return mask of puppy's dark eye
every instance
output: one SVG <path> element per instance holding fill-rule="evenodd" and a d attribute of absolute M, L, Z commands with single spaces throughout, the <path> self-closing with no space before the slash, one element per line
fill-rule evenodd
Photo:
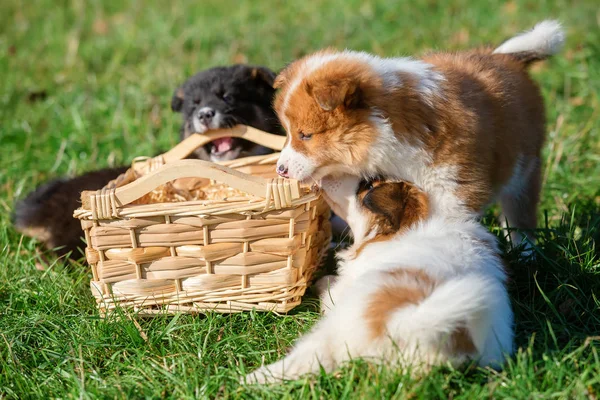
<path fill-rule="evenodd" d="M 300 140 L 309 140 L 311 139 L 313 135 L 311 134 L 307 134 L 303 132 L 302 133 L 300 130 L 299 135 Z"/>
<path fill-rule="evenodd" d="M 361 180 L 361 182 L 359 184 L 357 191 L 357 193 L 360 193 L 365 191 L 369 191 L 374 188 L 373 181 L 371 180 Z"/>
<path fill-rule="evenodd" d="M 222 95 L 222 98 L 224 102 L 231 105 L 232 103 L 233 105 L 234 100 L 233 96 L 229 94 L 226 93 Z"/>
<path fill-rule="evenodd" d="M 193 100 L 194 105 L 195 104 L 196 105 L 200 104 L 201 100 L 202 99 L 196 98 Z"/>

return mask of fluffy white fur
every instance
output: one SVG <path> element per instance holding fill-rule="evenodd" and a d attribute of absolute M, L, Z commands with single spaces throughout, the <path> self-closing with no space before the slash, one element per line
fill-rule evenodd
<path fill-rule="evenodd" d="M 415 77 L 418 83 L 417 88 L 424 97 L 426 99 L 440 94 L 439 89 L 439 83 L 444 80 L 443 75 L 435 71 L 430 64 L 423 61 L 414 59 L 409 57 L 381 58 L 365 52 L 359 52 L 347 50 L 340 54 L 340 57 L 344 57 L 362 60 L 371 66 L 382 78 L 385 85 L 391 87 L 403 85 L 399 75 L 400 72 L 410 74 Z"/>
<path fill-rule="evenodd" d="M 507 53 L 534 52 L 542 55 L 549 56 L 553 55 L 559 52 L 563 46 L 565 41 L 565 33 L 559 21 L 553 20 L 546 20 L 539 23 L 532 29 L 514 37 L 508 40 L 494 50 L 494 53 Z"/>
<path fill-rule="evenodd" d="M 290 353 L 282 360 L 261 368 L 246 377 L 246 382 L 268 382 L 297 378 L 305 374 L 318 372 L 321 367 L 328 373 L 344 362 L 357 357 L 366 358 L 372 361 L 416 370 L 447 362 L 457 365 L 467 360 L 464 354 L 451 354 L 439 351 L 450 334 L 458 328 L 466 328 L 476 348 L 475 361 L 482 366 L 499 366 L 513 349 L 513 317 L 505 285 L 506 279 L 498 253 L 495 238 L 473 219 L 449 219 L 434 211 L 426 220 L 388 240 L 367 244 L 356 258 L 352 257 L 357 247 L 374 234 L 367 230 L 367 215 L 355 196 L 359 178 L 347 177 L 324 181 L 323 187 L 335 212 L 346 219 L 355 235 L 355 245 L 340 254 L 339 277 L 329 280 L 329 289 L 322 295 L 322 306 L 325 316 L 310 333 L 301 338 Z M 386 287 L 409 287 L 416 283 L 405 277 L 390 277 L 389 272 L 404 269 L 421 270 L 440 284 L 420 304 L 401 307 L 393 311 L 386 325 L 387 334 L 374 339 L 365 318 L 366 308 L 374 294 Z"/>
<path fill-rule="evenodd" d="M 431 208 L 437 213 L 447 215 L 462 215 L 468 211 L 460 199 L 456 197 L 455 192 L 457 185 L 457 167 L 449 165 L 443 166 L 432 166 L 432 157 L 421 146 L 413 145 L 403 142 L 396 137 L 388 120 L 378 114 L 378 110 L 373 110 L 372 120 L 378 128 L 378 139 L 369 150 L 369 165 L 351 172 L 345 170 L 341 172 L 370 177 L 374 177 L 380 174 L 397 179 L 409 181 L 414 183 L 428 194 Z M 327 171 L 332 175 L 338 171 Z"/>
<path fill-rule="evenodd" d="M 299 180 L 311 183 L 311 179 L 317 181 L 313 176 L 315 169 L 315 165 L 312 160 L 301 153 L 294 150 L 289 144 L 291 140 L 288 140 L 287 144 L 282 150 L 279 157 L 277 169 L 282 163 L 286 166 L 289 176 L 294 177 L 299 177 Z"/>

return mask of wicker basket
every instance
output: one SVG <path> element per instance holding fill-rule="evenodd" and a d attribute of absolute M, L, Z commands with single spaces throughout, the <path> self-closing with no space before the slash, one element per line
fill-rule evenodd
<path fill-rule="evenodd" d="M 135 162 L 129 171 L 99 191 L 82 193 L 82 207 L 75 211 L 75 217 L 80 219 L 87 243 L 86 256 L 93 273 L 91 288 L 102 314 L 118 306 L 132 307 L 141 314 L 215 311 L 228 313 L 254 309 L 267 311 L 286 312 L 299 304 L 307 286 L 330 243 L 329 209 L 317 189 L 300 185 L 297 181 L 277 178 L 274 171 L 277 154 L 236 159 L 221 165 L 199 160 L 182 160 L 196 148 L 219 137 L 230 136 L 241 137 L 278 150 L 283 146 L 285 138 L 239 125 L 231 130 L 216 131 L 210 134 L 192 136 L 162 156 Z M 203 190 L 211 196 L 202 200 L 134 205 L 162 184 L 186 178 L 205 178 Z"/>

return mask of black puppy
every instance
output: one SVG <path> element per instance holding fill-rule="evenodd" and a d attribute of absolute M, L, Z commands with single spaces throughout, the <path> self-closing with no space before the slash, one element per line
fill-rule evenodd
<path fill-rule="evenodd" d="M 267 132 L 283 134 L 277 118 L 272 109 L 271 104 L 275 91 L 273 84 L 275 76 L 274 72 L 264 67 L 249 67 L 242 64 L 228 67 L 217 67 L 202 71 L 189 79 L 175 91 L 171 105 L 173 111 L 181 112 L 183 117 L 181 136 L 182 140 L 194 133 L 203 133 L 211 129 L 226 128 L 241 124 L 248 125 Z M 251 155 L 266 154 L 271 151 L 239 138 L 225 137 L 214 141 L 197 150 L 194 154 L 197 158 L 214 161 L 224 161 Z"/>
<path fill-rule="evenodd" d="M 271 105 L 274 93 L 273 84 L 275 74 L 266 67 L 236 65 L 232 66 L 212 68 L 199 73 L 189 79 L 175 91 L 171 105 L 173 110 L 182 113 L 181 140 L 194 133 L 203 133 L 210 129 L 225 128 L 240 124 L 248 125 L 272 133 L 283 134 Z M 58 179 L 42 185 L 16 204 L 13 216 L 13 223 L 19 232 L 37 239 L 50 249 L 55 249 L 59 255 L 71 254 L 71 258 L 79 258 L 81 253 L 77 250 L 84 247 L 80 222 L 72 217 L 74 210 L 80 206 L 80 193 L 85 190 L 98 190 L 127 170 L 126 166 L 89 172 L 73 178 Z M 194 153 L 195 157 L 217 161 L 233 159 L 242 156 L 254 154 L 267 154 L 269 150 L 240 139 L 223 138 L 205 146 Z"/>

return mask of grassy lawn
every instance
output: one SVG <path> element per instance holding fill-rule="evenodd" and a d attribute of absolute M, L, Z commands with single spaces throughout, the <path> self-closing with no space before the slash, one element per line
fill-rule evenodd
<path fill-rule="evenodd" d="M 32 1 L 2 0 L 0 10 L 0 398 L 130 398 L 426 398 L 597 398 L 600 394 L 600 266 L 598 246 L 600 235 L 600 16 L 597 0 L 517 0 L 496 4 L 463 0 L 363 1 L 353 0 L 290 2 L 203 0 L 187 4 L 163 1 Z M 507 251 L 506 258 L 511 274 L 510 290 L 516 315 L 518 351 L 502 371 L 437 369 L 424 379 L 415 380 L 401 372 L 354 361 L 337 372 L 276 386 L 246 387 L 238 385 L 239 375 L 282 356 L 290 345 L 317 320 L 316 301 L 308 297 L 302 306 L 287 316 L 256 314 L 160 317 L 139 321 L 148 341 L 123 314 L 99 320 L 89 289 L 90 275 L 84 265 L 57 262 L 46 272 L 35 270 L 35 242 L 14 232 L 9 216 L 16 200 L 49 178 L 127 162 L 135 156 L 153 154 L 176 143 L 180 120 L 169 108 L 171 91 L 191 73 L 215 65 L 242 62 L 265 64 L 277 70 L 296 57 L 325 46 L 347 47 L 387 55 L 409 55 L 432 49 L 459 49 L 487 43 L 495 44 L 547 17 L 560 18 L 569 30 L 566 50 L 550 62 L 534 67 L 535 79 L 541 84 L 547 103 L 548 135 L 537 262 L 524 263 L 515 251 Z M 484 222 L 501 237 L 493 209 Z"/>

